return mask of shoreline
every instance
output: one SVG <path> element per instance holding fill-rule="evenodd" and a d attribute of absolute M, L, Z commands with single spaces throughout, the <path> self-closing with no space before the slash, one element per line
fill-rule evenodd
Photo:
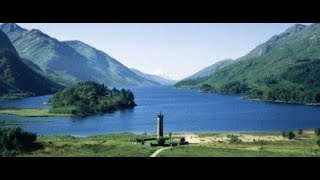
<path fill-rule="evenodd" d="M 203 93 L 211 94 L 222 95 L 235 95 L 241 97 L 243 97 L 244 100 L 254 101 L 258 101 L 268 103 L 280 104 L 297 105 L 314 106 L 320 106 L 320 103 L 314 103 L 296 102 L 289 102 L 277 100 L 276 101 L 266 100 L 259 99 L 255 98 L 250 98 L 243 94 L 237 94 L 229 93 L 231 94 L 223 93 L 217 93 L 201 91 L 199 88 L 189 87 L 177 87 L 173 86 L 174 89 L 183 90 L 183 89 L 188 90 L 198 90 L 198 92 Z"/>
<path fill-rule="evenodd" d="M 263 136 L 267 135 L 274 136 L 276 135 L 280 136 L 283 131 L 287 132 L 292 131 L 297 134 L 297 133 L 299 129 L 293 129 L 291 130 L 278 130 L 274 131 L 270 130 L 269 131 L 265 130 L 261 131 L 222 131 L 216 132 L 218 131 L 198 132 L 174 132 L 170 133 L 174 136 L 195 135 L 205 136 L 218 135 L 252 135 Z M 46 134 L 48 135 L 39 134 L 39 136 L 46 137 L 65 137 L 84 138 L 88 138 L 105 136 L 122 135 L 128 135 L 128 134 L 140 136 L 156 136 L 156 134 L 154 133 L 147 133 L 147 134 L 140 132 L 109 132 L 111 133 L 97 134 L 90 135 L 72 134 Z M 304 134 L 314 134 L 315 127 L 314 129 L 309 128 L 307 129 L 302 129 Z M 169 131 L 168 133 L 164 133 L 164 136 L 169 136 Z"/>
<path fill-rule="evenodd" d="M 280 104 L 296 105 L 314 106 L 320 106 L 320 103 L 304 103 L 300 102 L 302 103 L 298 102 L 287 102 L 278 100 L 274 101 L 266 100 L 251 98 L 250 98 L 243 96 L 243 99 L 251 101 L 256 101 L 269 103 Z"/>
<path fill-rule="evenodd" d="M 50 114 L 49 109 L 43 109 L 27 108 L 23 109 L 15 108 L 10 108 L 6 109 L 2 109 L 0 110 L 0 114 L 11 115 L 23 117 L 71 117 L 71 114 L 67 114 L 51 113 Z"/>

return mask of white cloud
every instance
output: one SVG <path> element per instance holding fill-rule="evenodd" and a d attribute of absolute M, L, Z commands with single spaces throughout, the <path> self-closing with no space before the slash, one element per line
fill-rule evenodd
<path fill-rule="evenodd" d="M 169 79 L 175 80 L 179 80 L 183 79 L 187 77 L 187 74 L 185 73 L 170 73 L 166 72 L 161 69 L 157 69 L 151 73 L 150 74 L 159 76 Z"/>

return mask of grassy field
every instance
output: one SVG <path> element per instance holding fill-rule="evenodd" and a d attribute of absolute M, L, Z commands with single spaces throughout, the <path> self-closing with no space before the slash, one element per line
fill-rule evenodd
<path fill-rule="evenodd" d="M 5 110 L 0 110 L 0 114 L 4 114 L 20 116 L 25 117 L 44 117 L 61 116 L 72 116 L 69 114 L 65 114 L 51 113 L 50 114 L 48 109 L 3 109 Z"/>
<path fill-rule="evenodd" d="M 184 137 L 192 144 L 174 147 L 163 151 L 157 156 L 162 157 L 295 157 L 307 157 L 320 156 L 320 148 L 316 144 L 317 138 L 314 134 L 309 132 L 297 136 L 295 140 L 289 140 L 282 137 L 280 133 L 273 132 L 269 134 L 264 132 L 260 134 L 259 133 L 235 134 L 241 141 L 234 143 L 230 143 L 230 134 L 218 133 L 208 134 L 174 134 L 175 138 L 180 137 Z M 135 141 L 136 138 L 148 138 L 153 137 L 148 135 L 124 134 L 114 134 L 81 138 L 77 138 L 69 136 L 40 136 L 37 141 L 45 147 L 35 152 L 20 155 L 25 156 L 74 157 L 93 157 L 148 157 L 161 147 L 151 147 L 148 141 L 143 144 Z"/>
<path fill-rule="evenodd" d="M 176 148 L 172 148 L 159 154 L 160 157 L 307 157 L 320 156 L 320 147 L 317 146 L 316 142 L 318 138 L 312 133 L 308 132 L 301 135 L 297 135 L 296 140 L 289 140 L 282 137 L 280 133 L 273 132 L 269 134 L 265 132 L 263 133 L 245 133 L 236 134 L 241 141 L 237 143 L 231 143 L 228 134 L 216 134 L 218 133 L 196 135 L 192 138 L 200 137 L 200 143 L 194 144 L 187 146 L 181 146 Z"/>
<path fill-rule="evenodd" d="M 28 157 L 30 156 L 51 157 L 147 157 L 151 155 L 158 148 L 152 147 L 146 142 L 143 146 L 141 143 L 135 142 L 135 138 L 145 137 L 143 138 L 149 137 L 145 135 L 125 134 L 116 134 L 97 136 L 88 137 L 82 138 L 77 138 L 70 136 L 43 136 L 38 138 L 38 142 L 44 145 L 43 149 L 30 153 L 20 155 Z"/>

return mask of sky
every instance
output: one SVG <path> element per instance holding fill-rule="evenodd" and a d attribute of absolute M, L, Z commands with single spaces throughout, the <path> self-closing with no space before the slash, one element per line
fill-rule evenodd
<path fill-rule="evenodd" d="M 34 29 L 38 29 L 47 34 L 59 40 L 79 40 L 105 52 L 125 65 L 130 68 L 134 68 L 146 73 L 153 74 L 176 80 L 180 80 L 193 74 L 205 67 L 224 59 L 235 59 L 244 55 L 261 43 L 263 43 L 274 35 L 283 32 L 295 23 L 195 23 L 111 23 L 89 23 L 85 24 L 81 23 L 18 23 L 18 25 L 29 30 Z"/>

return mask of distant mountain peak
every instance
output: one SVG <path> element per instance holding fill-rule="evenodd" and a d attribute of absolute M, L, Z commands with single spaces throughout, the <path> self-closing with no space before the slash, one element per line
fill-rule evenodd
<path fill-rule="evenodd" d="M 131 68 L 130 70 L 134 72 L 136 74 L 142 77 L 154 82 L 159 85 L 171 85 L 175 83 L 176 83 L 176 81 L 162 77 L 163 76 L 149 74 L 142 72 L 139 70 Z"/>
<path fill-rule="evenodd" d="M 67 40 L 69 41 L 64 41 L 62 42 L 66 42 L 73 43 L 82 44 L 87 45 L 85 43 L 79 40 Z"/>
<path fill-rule="evenodd" d="M 286 33 L 290 33 L 291 34 L 299 32 L 308 26 L 300 24 L 296 24 L 288 28 L 285 32 Z"/>
<path fill-rule="evenodd" d="M 41 36 L 48 37 L 50 36 L 37 29 L 33 29 L 28 32 L 30 34 L 35 34 Z"/>
<path fill-rule="evenodd" d="M 289 37 L 289 38 L 302 31 L 309 27 L 308 26 L 300 24 L 295 24 L 287 29 L 287 30 L 277 35 L 272 36 L 269 40 L 259 45 L 254 49 L 251 51 L 246 55 L 237 59 L 240 60 L 255 57 L 262 56 L 266 54 L 272 50 L 278 43 L 285 40 Z"/>
<path fill-rule="evenodd" d="M 6 49 L 16 54 L 17 56 L 18 54 L 16 50 L 10 41 L 10 40 L 4 32 L 0 30 L 0 49 Z"/>
<path fill-rule="evenodd" d="M 26 29 L 24 29 L 19 26 L 15 23 L 4 23 L 0 25 L 1 29 L 6 29 L 8 32 L 20 30 L 21 31 L 26 31 Z"/>

